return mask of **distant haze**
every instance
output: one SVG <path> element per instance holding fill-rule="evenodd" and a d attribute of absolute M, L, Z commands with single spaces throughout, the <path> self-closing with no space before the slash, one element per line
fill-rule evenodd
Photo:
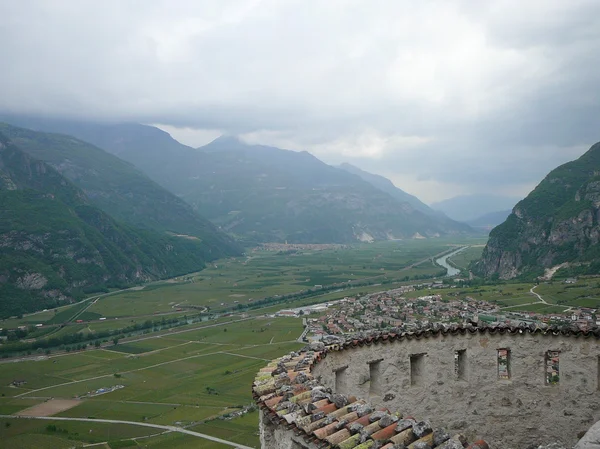
<path fill-rule="evenodd" d="M 443 201 L 431 204 L 432 208 L 443 212 L 449 217 L 457 221 L 468 222 L 475 220 L 492 213 L 509 211 L 523 198 L 513 197 L 504 197 L 492 195 L 480 194 L 466 195 L 454 197 Z M 509 213 L 506 213 L 498 223 L 503 221 Z"/>
<path fill-rule="evenodd" d="M 158 124 L 183 143 L 197 147 L 222 134 L 238 135 L 248 143 L 261 143 L 294 150 L 307 150 L 330 164 L 349 163 L 392 180 L 397 186 L 429 203 L 473 192 L 523 198 L 553 167 L 576 158 L 600 138 L 600 65 L 593 62 L 600 60 L 600 3 L 596 0 L 543 0 L 484 2 L 457 0 L 400 0 L 393 2 L 347 1 L 211 0 L 199 1 L 133 0 L 25 0 L 0 2 L 0 57 L 2 62 L 0 112 Z"/>

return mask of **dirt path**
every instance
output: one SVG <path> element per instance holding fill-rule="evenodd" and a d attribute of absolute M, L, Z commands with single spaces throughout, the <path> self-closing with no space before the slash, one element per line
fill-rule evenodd
<path fill-rule="evenodd" d="M 18 419 L 42 419 L 56 421 L 73 421 L 97 423 L 122 424 L 160 429 L 172 432 L 177 432 L 198 437 L 226 445 L 238 449 L 254 449 L 254 448 L 218 438 L 213 436 L 189 430 L 179 427 L 154 424 L 131 421 L 104 419 L 76 418 L 58 417 L 23 417 Z M 0 415 L 0 418 L 15 418 L 15 416 L 9 415 Z"/>
<path fill-rule="evenodd" d="M 542 296 L 535 292 L 534 293 L 534 289 L 538 286 L 536 285 L 530 289 L 530 293 L 536 296 L 537 296 L 541 303 L 548 305 L 549 305 L 542 297 Z"/>
<path fill-rule="evenodd" d="M 80 400 L 66 399 L 51 399 L 51 400 L 38 404 L 15 413 L 15 416 L 30 417 L 44 417 L 53 415 L 70 409 L 82 403 Z"/>
<path fill-rule="evenodd" d="M 227 352 L 220 352 L 223 354 L 234 356 L 258 360 L 264 361 L 268 362 L 272 360 L 269 359 L 261 358 L 257 357 L 244 355 L 242 354 L 238 354 Z"/>

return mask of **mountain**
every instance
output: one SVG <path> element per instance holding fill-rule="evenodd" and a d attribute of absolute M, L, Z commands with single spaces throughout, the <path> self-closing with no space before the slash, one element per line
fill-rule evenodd
<path fill-rule="evenodd" d="M 465 232 L 469 232 L 469 229 L 461 223 L 456 222 L 448 217 L 442 212 L 432 209 L 415 196 L 407 193 L 394 185 L 390 180 L 382 176 L 370 173 L 352 165 L 347 163 L 337 166 L 346 171 L 357 175 L 370 184 L 400 201 L 408 203 L 415 209 L 431 217 L 441 225 L 449 229 L 453 229 L 457 230 L 461 229 Z"/>
<path fill-rule="evenodd" d="M 551 171 L 537 187 L 524 199 L 517 204 L 505 222 L 493 229 L 481 258 L 473 269 L 482 276 L 510 279 L 518 276 L 531 278 L 543 274 L 544 269 L 567 263 L 572 265 L 571 270 L 582 273 L 599 273 L 600 266 L 600 143 L 597 143 L 578 159 L 563 165 Z"/>
<path fill-rule="evenodd" d="M 429 215 L 433 215 L 436 213 L 431 208 L 424 203 L 420 201 L 417 197 L 407 193 L 397 187 L 388 179 L 382 176 L 370 173 L 352 165 L 344 162 L 337 167 L 341 169 L 353 174 L 357 175 L 370 184 L 400 201 L 408 203 L 415 209 Z"/>
<path fill-rule="evenodd" d="M 179 275 L 202 269 L 205 261 L 203 243 L 200 239 L 175 237 L 162 232 L 143 230 L 121 223 L 91 204 L 85 193 L 49 165 L 30 156 L 0 133 L 0 318 L 60 305 L 80 298 L 87 293 L 104 291 L 108 288 L 129 286 L 140 282 Z"/>
<path fill-rule="evenodd" d="M 45 162 L 50 165 L 83 191 L 92 204 L 106 212 L 116 219 L 138 227 L 177 234 L 183 234 L 199 238 L 202 243 L 202 255 L 208 260 L 239 253 L 240 250 L 231 238 L 221 232 L 209 221 L 203 218 L 185 202 L 153 181 L 131 164 L 90 144 L 66 135 L 37 132 L 0 123 L 0 131 L 21 149 L 35 158 Z"/>
<path fill-rule="evenodd" d="M 409 238 L 418 235 L 430 237 L 447 233 L 446 229 L 408 203 L 399 201 L 356 176 L 326 164 L 307 152 L 298 152 L 257 145 L 247 145 L 231 138 L 220 138 L 198 150 L 195 163 L 187 166 L 188 179 L 172 177 L 164 182 L 203 214 L 229 231 L 259 241 L 285 241 L 306 243 L 343 242 L 378 239 Z"/>
<path fill-rule="evenodd" d="M 478 228 L 490 230 L 501 223 L 505 221 L 507 217 L 511 214 L 511 210 L 502 210 L 504 211 L 499 211 L 487 213 L 481 216 L 466 222 L 473 228 Z"/>
<path fill-rule="evenodd" d="M 470 232 L 470 228 L 461 224 L 443 222 L 416 209 L 407 202 L 398 200 L 355 175 L 328 165 L 306 152 L 297 152 L 259 145 L 248 145 L 232 137 L 222 137 L 199 149 L 193 149 L 179 143 L 168 134 L 154 127 L 136 124 L 97 124 L 52 120 L 10 119 L 14 122 L 48 131 L 66 132 L 100 147 L 135 165 L 151 178 L 189 204 L 200 214 L 227 231 L 250 243 L 269 241 L 311 243 L 418 237 Z"/>
<path fill-rule="evenodd" d="M 442 212 L 452 219 L 463 222 L 469 222 L 489 213 L 512 209 L 516 203 L 520 200 L 520 198 L 508 197 L 485 194 L 474 194 L 472 195 L 466 195 L 458 196 L 435 203 L 431 204 L 431 208 Z"/>

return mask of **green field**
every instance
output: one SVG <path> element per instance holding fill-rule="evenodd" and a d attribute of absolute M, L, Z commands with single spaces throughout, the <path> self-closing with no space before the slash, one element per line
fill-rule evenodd
<path fill-rule="evenodd" d="M 191 306 L 207 306 L 212 311 L 218 311 L 240 304 L 248 304 L 261 298 L 292 293 L 319 285 L 327 285 L 372 278 L 397 278 L 432 275 L 439 272 L 439 268 L 430 263 L 406 270 L 410 265 L 428 258 L 449 248 L 450 240 L 441 240 L 383 242 L 329 250 L 307 250 L 292 254 L 279 254 L 273 251 L 253 251 L 243 258 L 235 258 L 219 261 L 201 272 L 167 283 L 156 284 L 137 291 L 129 291 L 102 299 L 86 310 L 109 318 L 148 315 L 170 312 Z"/>
<path fill-rule="evenodd" d="M 111 419 L 203 428 L 197 431 L 239 442 L 255 447 L 259 445 L 257 433 L 258 415 L 255 411 L 233 420 L 211 419 L 238 410 L 252 403 L 251 385 L 257 371 L 269 360 L 303 346 L 295 341 L 302 332 L 302 320 L 291 318 L 257 318 L 235 323 L 225 323 L 207 328 L 168 334 L 159 338 L 151 337 L 106 349 L 90 350 L 73 354 L 46 358 L 42 360 L 0 364 L 0 385 L 4 386 L 0 400 L 0 414 L 11 414 L 53 398 L 83 397 L 79 405 L 56 415 L 61 417 Z M 42 447 L 48 440 L 48 447 L 61 447 L 63 435 L 44 432 L 45 425 L 32 428 L 28 420 L 11 420 L 11 434 L 20 441 L 30 441 L 31 447 Z M 183 448 L 190 439 L 176 436 L 145 440 L 142 447 L 164 447 L 172 441 Z M 86 393 L 116 385 L 125 386 L 112 392 L 85 398 Z M 69 437 L 82 443 L 97 441 L 74 430 L 68 433 Z M 7 387 L 16 378 L 27 381 L 21 388 Z M 220 447 L 204 440 L 204 445 L 197 441 L 195 447 Z M 88 426 L 96 431 L 97 423 L 67 423 Z"/>
<path fill-rule="evenodd" d="M 112 424 L 66 421 L 36 420 L 9 418 L 0 418 L 0 437 L 3 447 L 14 449 L 65 448 L 82 447 L 84 443 L 89 444 L 110 441 L 128 440 L 139 437 L 143 437 L 157 433 L 156 429 L 120 424 Z"/>
<path fill-rule="evenodd" d="M 156 331 L 164 327 L 164 320 L 183 319 L 189 317 L 206 319 L 209 314 L 228 312 L 245 308 L 256 309 L 258 301 L 268 298 L 267 310 L 277 310 L 291 301 L 298 304 L 319 302 L 320 298 L 308 296 L 322 293 L 308 291 L 318 285 L 323 286 L 323 295 L 334 292 L 330 298 L 344 297 L 335 292 L 343 287 L 348 295 L 364 291 L 368 284 L 389 283 L 428 278 L 440 273 L 440 268 L 432 262 L 431 257 L 448 250 L 457 244 L 481 244 L 481 240 L 466 239 L 458 242 L 446 239 L 432 239 L 420 241 L 395 241 L 364 244 L 321 250 L 300 250 L 293 253 L 261 250 L 250 251 L 245 257 L 220 260 L 198 273 L 90 298 L 84 302 L 1 322 L 0 327 L 13 328 L 20 326 L 29 327 L 28 339 L 62 339 L 51 347 L 61 346 L 62 350 L 82 342 L 94 343 L 96 337 L 108 342 L 107 332 L 131 336 Z M 147 330 L 130 328 L 163 321 Z M 25 356 L 29 348 L 15 349 Z M 43 324 L 41 328 L 33 326 Z"/>
<path fill-rule="evenodd" d="M 251 386 L 256 372 L 270 360 L 303 346 L 296 341 L 302 331 L 302 319 L 268 317 L 283 308 L 336 300 L 348 296 L 386 290 L 410 279 L 422 279 L 440 272 L 430 257 L 453 248 L 450 241 L 390 242 L 321 251 L 303 251 L 293 254 L 256 251 L 243 258 L 224 260 L 199 273 L 105 296 L 99 299 L 8 321 L 2 325 L 45 322 L 50 336 L 93 335 L 154 321 L 157 325 L 119 335 L 118 345 L 105 338 L 104 347 L 70 352 L 54 351 L 48 357 L 41 351 L 36 359 L 0 364 L 0 414 L 10 415 L 53 398 L 82 398 L 77 406 L 59 413 L 56 417 L 108 419 L 185 427 L 191 430 L 258 448 L 258 413 L 254 411 L 231 419 L 226 418 L 252 403 Z M 105 440 L 110 448 L 126 447 L 219 449 L 227 446 L 198 437 L 133 426 L 72 421 L 57 422 L 4 418 L 0 424 L 0 437 L 16 448 L 49 448 L 76 447 Z M 557 281 L 537 286 L 536 291 L 550 304 L 543 304 L 530 291 L 533 284 L 510 283 L 434 290 L 449 299 L 469 297 L 489 301 L 508 311 L 561 312 L 571 307 L 600 304 L 600 283 L 594 279 L 580 279 L 576 284 L 568 285 Z M 315 296 L 288 300 L 207 321 L 198 321 L 205 307 L 231 312 L 238 304 L 249 305 L 261 298 L 297 292 L 318 285 L 343 284 Z M 452 263 L 463 268 L 481 253 L 481 247 L 471 247 L 453 257 Z M 184 316 L 197 318 L 171 327 L 166 320 Z M 370 285 L 349 286 L 347 282 L 370 278 Z M 74 318 L 91 322 L 71 323 L 61 328 L 51 323 L 63 323 Z M 96 389 L 122 387 L 105 394 L 93 395 Z M 407 293 L 407 297 L 422 296 L 424 290 Z M 10 385 L 16 378 L 27 383 L 17 387 Z M 60 431 L 46 428 L 55 424 Z M 100 316 L 108 318 L 104 321 L 94 320 Z"/>
<path fill-rule="evenodd" d="M 451 264 L 461 270 L 467 270 L 469 265 L 471 262 L 480 258 L 484 248 L 484 245 L 477 245 L 475 246 L 471 246 L 462 251 L 447 260 L 451 263 Z"/>

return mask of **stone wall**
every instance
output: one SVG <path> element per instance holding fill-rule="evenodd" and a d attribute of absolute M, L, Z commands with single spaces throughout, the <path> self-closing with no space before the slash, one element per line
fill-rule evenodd
<path fill-rule="evenodd" d="M 559 442 L 570 448 L 592 424 L 600 419 L 600 346 L 595 338 L 523 332 L 517 333 L 467 332 L 418 338 L 405 338 L 391 342 L 351 347 L 338 351 L 329 351 L 325 358 L 313 367 L 313 375 L 324 385 L 334 391 L 366 399 L 375 406 L 382 406 L 421 419 L 429 419 L 453 432 L 463 433 L 470 439 L 483 438 L 495 449 L 520 449 L 532 444 Z M 503 366 L 499 369 L 498 350 L 508 350 L 508 374 Z M 551 380 L 556 383 L 548 383 L 549 364 L 554 371 Z"/>

